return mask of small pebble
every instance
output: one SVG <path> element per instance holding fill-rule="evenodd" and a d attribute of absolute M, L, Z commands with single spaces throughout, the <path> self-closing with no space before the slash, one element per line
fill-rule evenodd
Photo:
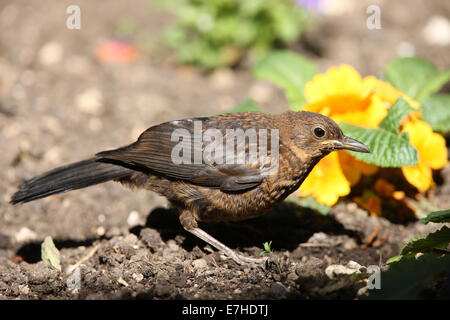
<path fill-rule="evenodd" d="M 298 279 L 298 275 L 294 272 L 290 272 L 288 275 L 288 280 L 295 281 Z"/>
<path fill-rule="evenodd" d="M 117 281 L 118 283 L 124 285 L 126 287 L 130 286 L 129 285 L 124 279 L 120 277 Z"/>
<path fill-rule="evenodd" d="M 22 227 L 15 235 L 15 240 L 20 243 L 27 242 L 34 240 L 37 238 L 37 234 L 32 230 L 26 227 Z"/>
<path fill-rule="evenodd" d="M 179 249 L 179 247 L 174 240 L 169 240 L 167 244 L 168 244 L 168 248 L 170 252 L 177 252 Z"/>
<path fill-rule="evenodd" d="M 30 288 L 26 285 L 19 285 L 18 287 L 20 294 L 24 294 L 26 295 L 30 293 L 31 292 Z"/>
<path fill-rule="evenodd" d="M 450 44 L 450 21 L 446 17 L 439 15 L 435 15 L 430 18 L 425 26 L 422 31 L 422 36 L 426 42 L 432 45 L 442 46 L 446 46 Z"/>
<path fill-rule="evenodd" d="M 207 268 L 207 261 L 205 259 L 201 258 L 199 259 L 195 259 L 197 260 L 192 261 L 192 266 L 193 266 L 195 270 L 199 270 Z"/>
<path fill-rule="evenodd" d="M 288 294 L 288 290 L 282 283 L 277 281 L 272 284 L 271 289 L 272 293 L 276 295 L 277 296 L 281 296 L 286 295 Z"/>
<path fill-rule="evenodd" d="M 349 250 L 356 249 L 358 246 L 355 240 L 351 238 L 343 242 L 342 246 L 344 250 L 348 251 Z"/>
<path fill-rule="evenodd" d="M 106 231 L 104 227 L 102 226 L 100 226 L 96 228 L 96 233 L 98 236 L 102 236 L 104 235 Z"/>
<path fill-rule="evenodd" d="M 363 267 L 362 266 L 356 262 L 352 261 L 350 261 L 346 266 L 342 265 L 330 265 L 326 268 L 325 273 L 330 279 L 332 279 L 339 275 L 345 274 L 348 275 L 362 272 L 359 270 Z"/>
<path fill-rule="evenodd" d="M 135 210 L 134 210 L 130 212 L 128 218 L 127 217 L 127 222 L 130 227 L 133 227 L 139 225 L 140 221 L 140 213 Z"/>
<path fill-rule="evenodd" d="M 50 148 L 49 148 L 45 154 L 44 157 L 45 162 L 48 162 L 54 164 L 60 163 L 62 159 L 62 155 L 61 148 L 57 147 L 59 146 L 54 146 Z"/>
<path fill-rule="evenodd" d="M 50 66 L 56 64 L 61 61 L 64 52 L 63 48 L 59 43 L 55 42 L 50 42 L 46 44 L 40 49 L 40 50 L 38 54 L 38 59 L 40 63 L 46 66 Z"/>
<path fill-rule="evenodd" d="M 122 240 L 126 243 L 130 245 L 133 245 L 137 243 L 138 241 L 138 239 L 136 235 L 134 234 L 129 234 Z"/>
<path fill-rule="evenodd" d="M 347 263 L 347 267 L 351 268 L 352 269 L 358 270 L 358 271 L 362 269 L 360 268 L 363 268 L 360 264 L 352 260 Z"/>
<path fill-rule="evenodd" d="M 309 238 L 307 242 L 310 243 L 325 243 L 329 242 L 329 236 L 326 234 L 322 232 L 319 232 L 315 233 Z"/>
<path fill-rule="evenodd" d="M 133 279 L 134 279 L 138 282 L 142 281 L 144 277 L 142 274 L 138 273 L 139 274 L 133 273 L 132 275 Z"/>
<path fill-rule="evenodd" d="M 94 87 L 88 89 L 76 96 L 75 101 L 76 107 L 77 105 L 78 110 L 84 113 L 97 116 L 101 115 L 104 111 L 103 98 L 102 92 L 98 89 Z"/>

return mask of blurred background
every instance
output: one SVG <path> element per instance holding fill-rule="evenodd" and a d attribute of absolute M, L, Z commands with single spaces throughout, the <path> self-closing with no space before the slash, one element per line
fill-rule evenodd
<path fill-rule="evenodd" d="M 446 1 L 397 0 L 393 1 L 320 0 L 310 1 L 244 1 L 245 5 L 237 6 L 238 1 L 171 0 L 167 1 L 111 1 L 4 1 L 0 5 L 0 140 L 3 155 L 0 160 L 1 173 L 0 197 L 5 204 L 19 181 L 61 164 L 86 158 L 101 150 L 128 144 L 149 126 L 173 119 L 212 114 L 228 110 L 251 97 L 266 111 L 279 112 L 286 110 L 288 105 L 282 91 L 272 84 L 252 77 L 251 66 L 264 53 L 274 49 L 287 48 L 300 53 L 318 64 L 321 73 L 331 66 L 345 63 L 353 66 L 363 75 L 381 75 L 384 66 L 395 57 L 417 55 L 430 59 L 441 69 L 450 67 L 450 21 L 450 3 Z M 145 215 L 149 207 L 165 203 L 159 196 L 144 193 L 117 201 L 114 196 L 122 191 L 120 186 L 108 185 L 106 193 L 102 186 L 68 196 L 64 208 L 85 215 L 104 197 L 113 204 L 104 210 L 110 224 L 114 226 L 133 208 Z M 79 216 L 61 213 L 68 222 L 57 226 L 56 233 L 78 237 L 93 230 L 89 223 L 79 224 Z M 371 4 L 380 7 L 380 28 L 370 29 L 367 22 L 372 13 L 366 10 Z M 11 207 L 2 205 L 6 226 L 20 217 Z M 67 8 L 76 4 L 80 10 L 80 29 L 69 29 L 78 22 Z M 47 221 L 41 217 L 34 222 L 45 229 Z M 27 206 L 56 206 L 45 201 Z"/>

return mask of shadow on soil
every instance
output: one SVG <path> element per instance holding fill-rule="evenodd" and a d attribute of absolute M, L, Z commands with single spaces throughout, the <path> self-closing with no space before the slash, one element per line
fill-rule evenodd
<path fill-rule="evenodd" d="M 348 235 L 360 243 L 362 235 L 357 232 L 345 229 L 343 225 L 330 216 L 323 216 L 311 210 L 289 203 L 282 203 L 263 216 L 240 222 L 218 223 L 201 223 L 200 227 L 213 236 L 228 246 L 234 249 L 249 247 L 255 247 L 262 248 L 264 243 L 272 240 L 277 250 L 294 250 L 299 243 L 306 242 L 314 233 L 319 232 L 336 235 Z M 185 237 L 181 245 L 186 251 L 192 251 L 195 246 L 204 247 L 204 242 L 183 229 L 179 221 L 177 211 L 159 207 L 152 210 L 148 215 L 145 226 L 132 227 L 129 231 L 139 237 L 141 230 L 147 227 L 155 229 L 160 233 L 162 240 L 166 242 L 180 235 Z M 16 255 L 21 257 L 25 261 L 29 263 L 38 263 L 41 259 L 41 241 L 35 241 L 24 244 L 16 251 Z M 75 248 L 81 246 L 91 246 L 97 238 L 83 240 L 63 239 L 54 239 L 55 246 L 60 249 L 65 248 Z"/>
<path fill-rule="evenodd" d="M 42 241 L 33 241 L 23 245 L 16 251 L 15 255 L 21 257 L 25 262 L 32 263 L 36 263 L 41 261 L 41 247 Z M 97 239 L 93 238 L 91 239 L 82 240 L 62 239 L 53 239 L 54 244 L 58 249 L 69 248 L 76 248 L 80 246 L 84 246 L 88 247 L 92 245 Z"/>
<path fill-rule="evenodd" d="M 245 221 L 224 223 L 199 223 L 200 227 L 214 237 L 233 249 L 255 246 L 261 248 L 264 242 L 272 241 L 278 250 L 294 250 L 299 243 L 306 242 L 314 233 L 319 232 L 336 235 L 348 235 L 360 243 L 362 235 L 354 231 L 345 229 L 343 225 L 330 216 L 323 216 L 311 210 L 289 203 L 282 203 L 263 216 Z M 190 252 L 195 246 L 203 247 L 205 243 L 183 229 L 179 221 L 177 211 L 163 208 L 156 208 L 148 215 L 145 227 L 139 226 L 133 228 L 129 231 L 139 236 L 141 230 L 146 227 L 154 228 L 159 232 L 163 241 L 173 239 L 178 235 L 185 237 L 181 247 Z"/>

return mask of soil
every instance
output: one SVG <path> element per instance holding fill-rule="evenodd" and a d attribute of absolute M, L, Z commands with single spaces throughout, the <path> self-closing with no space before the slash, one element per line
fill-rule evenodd
<path fill-rule="evenodd" d="M 126 299 L 130 298 L 175 299 L 354 299 L 364 294 L 364 282 L 335 271 L 344 266 L 360 270 L 356 278 L 367 278 L 365 271 L 369 265 L 380 265 L 383 269 L 387 259 L 395 255 L 411 237 L 419 237 L 437 229 L 439 225 L 411 222 L 402 224 L 372 216 L 352 202 L 343 200 L 325 216 L 290 203 L 283 203 L 264 216 L 244 222 L 200 225 L 209 233 L 231 247 L 248 255 L 258 256 L 264 242 L 272 240 L 272 247 L 280 265 L 280 271 L 272 258 L 262 267 L 239 266 L 184 230 L 180 225 L 176 213 L 168 209 L 165 199 L 150 192 L 138 191 L 132 192 L 113 182 L 13 207 L 8 202 L 19 183 L 56 166 L 90 157 L 97 152 L 130 143 L 147 127 L 169 120 L 220 113 L 252 96 L 266 111 L 277 112 L 288 109 L 282 91 L 269 83 L 255 79 L 246 63 L 236 69 L 204 74 L 193 68 L 177 66 L 170 54 L 154 45 L 163 28 L 174 18 L 148 1 L 134 2 L 132 7 L 127 1 L 78 1 L 82 14 L 81 30 L 70 30 L 65 27 L 66 9 L 73 1 L 41 1 L 3 0 L 0 5 L 0 121 L 1 144 L 0 172 L 0 299 Z M 417 54 L 430 59 L 440 68 L 450 68 L 448 47 L 430 46 L 420 34 L 425 24 L 432 15 L 450 16 L 450 4 L 444 1 L 349 1 L 354 7 L 351 12 L 323 19 L 295 48 L 316 62 L 321 70 L 342 63 L 351 64 L 363 74 L 380 75 L 385 64 L 397 55 L 398 45 L 406 41 L 414 46 Z M 149 48 L 150 54 L 142 54 L 134 63 L 114 65 L 96 62 L 93 53 L 98 45 L 113 38 L 118 21 L 133 21 L 136 31 L 134 38 Z M 427 198 L 435 208 L 448 209 L 450 185 L 450 170 L 448 166 L 437 174 L 440 183 Z M 41 243 L 48 234 L 52 237 L 61 255 L 62 273 L 41 260 Z M 382 15 L 382 30 L 368 30 L 365 26 L 367 5 L 380 4 Z M 78 262 L 80 267 L 70 275 L 68 268 Z M 377 232 L 377 242 L 370 241 Z"/>

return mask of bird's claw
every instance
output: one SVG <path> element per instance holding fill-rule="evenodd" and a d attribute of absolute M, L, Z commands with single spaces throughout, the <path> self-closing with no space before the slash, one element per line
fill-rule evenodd
<path fill-rule="evenodd" d="M 233 254 L 228 254 L 230 258 L 240 265 L 246 266 L 257 267 L 261 267 L 265 268 L 266 264 L 267 266 L 268 257 L 256 258 L 250 257 L 237 253 L 233 251 Z"/>

